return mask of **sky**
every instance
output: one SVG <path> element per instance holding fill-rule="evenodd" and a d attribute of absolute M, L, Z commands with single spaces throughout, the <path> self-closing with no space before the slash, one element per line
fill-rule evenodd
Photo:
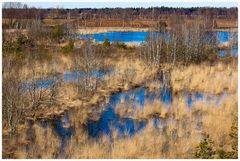
<path fill-rule="evenodd" d="M 107 8 L 105 7 L 112 8 L 119 7 L 123 8 L 130 7 L 145 7 L 143 8 L 152 7 L 159 7 L 163 6 L 172 7 L 228 7 L 226 8 L 232 7 L 236 7 L 239 5 L 235 2 L 23 2 L 26 4 L 30 7 L 33 6 L 39 8 L 37 7 L 44 8 L 54 8 L 58 7 L 63 8 Z M 210 1 L 212 0 L 208 0 Z"/>

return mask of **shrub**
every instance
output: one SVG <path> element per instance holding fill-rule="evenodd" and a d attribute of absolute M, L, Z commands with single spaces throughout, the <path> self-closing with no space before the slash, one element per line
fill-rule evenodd
<path fill-rule="evenodd" d="M 161 32 L 165 32 L 167 28 L 167 23 L 163 21 L 159 21 L 156 26 L 157 31 Z"/>
<path fill-rule="evenodd" d="M 117 47 L 121 49 L 127 49 L 127 45 L 123 42 L 119 42 L 121 43 L 117 43 Z"/>
<path fill-rule="evenodd" d="M 18 52 L 23 50 L 21 49 L 25 49 L 27 47 L 32 47 L 33 45 L 33 41 L 29 39 L 26 35 L 22 34 L 20 34 L 17 38 L 15 44 L 15 51 Z"/>
<path fill-rule="evenodd" d="M 21 33 L 17 39 L 17 44 L 21 45 L 25 45 L 29 43 L 29 40 L 26 35 L 22 34 Z"/>
<path fill-rule="evenodd" d="M 38 47 L 36 52 L 38 52 L 38 60 L 41 60 L 39 61 L 44 60 L 51 61 L 52 59 L 52 55 L 49 51 L 48 48 L 46 48 L 45 44 L 40 44 Z"/>
<path fill-rule="evenodd" d="M 238 118 L 239 117 L 235 116 L 233 123 L 232 123 L 230 135 L 232 142 L 232 151 L 230 152 L 231 158 L 237 159 L 238 157 Z"/>
<path fill-rule="evenodd" d="M 206 135 L 197 148 L 195 155 L 196 158 L 207 159 L 211 159 L 215 157 L 221 159 L 237 159 L 238 157 L 238 120 L 236 116 L 235 117 L 231 127 L 231 131 L 229 135 L 230 135 L 231 139 L 232 150 L 231 151 L 227 151 L 221 148 L 220 148 L 215 151 L 213 149 L 214 144 L 212 140 L 210 139 L 209 135 Z"/>
<path fill-rule="evenodd" d="M 108 39 L 106 38 L 105 38 L 103 43 L 103 47 L 106 48 L 108 48 L 110 45 L 110 43 Z"/>
<path fill-rule="evenodd" d="M 62 38 L 64 34 L 63 29 L 60 25 L 57 25 L 53 27 L 51 34 L 52 34 L 52 38 L 58 41 Z"/>
<path fill-rule="evenodd" d="M 197 147 L 197 150 L 195 154 L 196 158 L 206 159 L 210 159 L 214 158 L 215 153 L 213 149 L 213 141 L 211 140 L 209 135 L 206 135 Z"/>
<path fill-rule="evenodd" d="M 72 53 L 74 48 L 74 43 L 71 39 L 66 46 L 65 44 L 64 48 L 63 46 L 62 48 L 62 52 L 65 53 Z"/>
<path fill-rule="evenodd" d="M 16 33 L 16 39 L 12 40 L 7 40 L 3 42 L 3 51 L 6 52 L 13 52 L 18 53 L 26 50 L 26 48 L 33 47 L 34 45 L 34 44 L 33 40 L 29 39 L 25 34 L 21 34 L 17 35 Z"/>

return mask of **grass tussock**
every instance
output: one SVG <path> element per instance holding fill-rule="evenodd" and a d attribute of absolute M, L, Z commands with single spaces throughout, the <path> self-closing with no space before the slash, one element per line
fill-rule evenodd
<path fill-rule="evenodd" d="M 9 149 L 3 149 L 3 158 L 9 158 L 7 154 L 8 153 L 10 152 L 11 156 L 15 156 L 13 158 L 23 159 L 30 158 L 28 159 L 34 158 L 43 159 L 52 158 L 56 158 L 60 147 L 60 141 L 56 135 L 51 128 L 44 128 L 39 125 L 36 124 L 29 126 L 25 124 L 21 127 L 19 133 L 18 131 L 18 135 L 21 135 L 21 137 L 17 137 L 14 139 L 10 139 L 10 144 L 9 144 L 5 146 L 11 148 Z M 8 142 L 7 140 L 3 142 L 4 144 Z M 9 137 L 4 137 L 7 138 Z"/>

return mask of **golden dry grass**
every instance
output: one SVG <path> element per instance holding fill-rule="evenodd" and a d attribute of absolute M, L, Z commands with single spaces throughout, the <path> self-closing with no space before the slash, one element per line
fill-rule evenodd
<path fill-rule="evenodd" d="M 128 86 L 129 84 L 134 85 L 140 84 L 154 76 L 156 74 L 157 70 L 156 68 L 152 68 L 146 65 L 145 63 L 138 59 L 130 60 L 127 58 L 122 58 L 118 61 L 117 61 L 114 67 L 115 71 L 115 74 L 107 77 L 106 76 L 105 80 L 107 83 L 107 87 L 111 88 L 112 87 L 118 86 L 119 82 L 122 83 L 124 83 L 125 88 L 128 89 Z"/>
<path fill-rule="evenodd" d="M 44 61 L 42 62 L 38 61 L 37 60 L 35 66 L 31 65 L 32 62 L 31 61 L 27 62 L 22 66 L 20 68 L 19 72 L 21 72 L 21 76 L 24 76 L 23 81 L 24 79 L 27 81 L 32 78 L 32 71 L 29 69 L 34 68 L 35 72 L 35 79 L 38 79 L 47 78 L 48 76 L 53 74 L 53 72 L 58 74 L 63 73 L 66 71 L 70 71 L 73 65 L 73 62 L 72 62 L 70 57 L 69 56 L 65 56 L 61 54 L 61 56 L 53 57 L 54 60 L 48 61 Z"/>
<path fill-rule="evenodd" d="M 5 150 L 5 147 L 9 147 L 16 148 L 13 152 L 14 159 L 15 158 L 21 159 L 32 158 L 39 158 L 37 159 L 46 158 L 54 158 L 58 151 L 60 146 L 60 141 L 55 134 L 51 128 L 44 128 L 39 125 L 35 124 L 30 129 L 26 124 L 19 127 L 18 135 L 20 136 L 13 138 L 15 139 L 10 139 L 10 144 L 6 145 L 3 149 L 3 155 Z"/>
<path fill-rule="evenodd" d="M 220 28 L 237 28 L 238 24 L 237 25 L 238 21 L 237 20 L 231 19 L 217 19 L 216 22 L 217 27 Z"/>
<path fill-rule="evenodd" d="M 124 32 L 131 31 L 136 32 L 145 31 L 145 32 L 149 31 L 149 28 L 140 28 L 134 27 L 136 28 L 130 27 L 124 27 L 126 28 L 120 27 L 90 27 L 86 28 L 78 29 L 77 32 L 81 34 L 92 34 L 97 33 L 110 32 L 117 31 Z"/>
<path fill-rule="evenodd" d="M 154 91 L 158 90 L 162 87 L 160 83 L 158 82 L 160 81 L 148 81 L 150 82 L 146 82 L 145 87 L 146 87 L 150 90 L 148 91 Z"/>
<path fill-rule="evenodd" d="M 176 93 L 183 90 L 192 91 L 199 91 L 212 94 L 220 94 L 224 92 L 226 89 L 230 93 L 235 93 L 237 90 L 237 78 L 237 66 L 230 64 L 226 64 L 219 62 L 213 66 L 205 65 L 207 64 L 196 65 L 192 65 L 186 68 L 174 68 L 171 74 L 171 82 L 173 87 L 173 91 Z"/>

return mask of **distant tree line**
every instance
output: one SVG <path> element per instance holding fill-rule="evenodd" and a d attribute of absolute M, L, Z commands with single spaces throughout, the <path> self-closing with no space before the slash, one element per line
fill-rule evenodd
<path fill-rule="evenodd" d="M 166 7 L 162 6 L 163 7 L 139 8 L 105 8 L 95 9 L 87 8 L 71 9 L 55 8 L 41 9 L 32 7 L 30 8 L 25 4 L 19 3 L 7 2 L 3 4 L 3 18 L 17 18 L 15 19 L 22 18 L 27 19 L 36 18 L 38 15 L 41 19 L 46 18 L 51 18 L 64 19 L 68 18 L 73 19 L 97 19 L 101 18 L 108 19 L 156 19 L 166 18 L 170 15 L 174 14 L 179 15 L 184 15 L 188 17 L 201 16 L 206 16 L 214 18 L 220 18 L 237 19 L 238 11 L 237 7 L 229 8 L 223 8 L 203 7 L 181 8 Z"/>

